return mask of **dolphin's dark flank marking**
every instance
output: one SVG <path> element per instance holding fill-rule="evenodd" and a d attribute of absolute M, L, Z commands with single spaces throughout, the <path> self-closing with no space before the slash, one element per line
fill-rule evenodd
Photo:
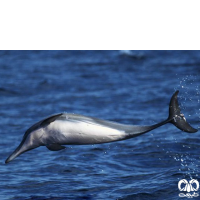
<path fill-rule="evenodd" d="M 85 116 L 81 115 L 62 113 L 51 116 L 45 119 L 40 121 L 32 126 L 26 131 L 20 144 L 12 154 L 6 159 L 5 163 L 8 163 L 21 154 L 32 149 L 36 148 L 40 146 L 46 146 L 49 150 L 56 151 L 66 148 L 61 145 L 77 145 L 96 144 L 105 143 L 123 140 L 132 138 L 140 135 L 150 131 L 163 125 L 167 123 L 171 123 L 181 130 L 189 133 L 193 133 L 199 131 L 191 127 L 186 121 L 184 116 L 181 112 L 178 103 L 177 96 L 179 91 L 176 91 L 173 95 L 170 102 L 169 107 L 169 116 L 166 120 L 156 124 L 150 126 L 146 126 L 126 125 L 118 123 Z"/>

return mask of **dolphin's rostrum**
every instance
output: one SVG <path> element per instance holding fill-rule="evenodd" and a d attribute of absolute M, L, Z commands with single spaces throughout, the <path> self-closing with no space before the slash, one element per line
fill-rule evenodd
<path fill-rule="evenodd" d="M 66 148 L 61 145 L 75 145 L 96 144 L 105 143 L 123 140 L 135 137 L 150 131 L 167 123 L 171 123 L 181 130 L 186 132 L 191 133 L 197 132 L 197 129 L 192 128 L 186 121 L 184 116 L 181 112 L 178 103 L 177 96 L 179 91 L 176 91 L 173 95 L 170 102 L 169 109 L 169 116 L 166 120 L 154 125 L 150 126 L 144 126 L 126 125 L 109 121 L 102 120 L 95 118 L 83 116 L 82 115 L 62 113 L 54 115 L 40 121 L 29 128 L 24 135 L 22 141 L 15 151 L 8 157 L 5 163 L 9 162 L 21 154 L 32 149 L 36 148 L 40 146 L 46 146 L 49 150 L 56 151 Z"/>

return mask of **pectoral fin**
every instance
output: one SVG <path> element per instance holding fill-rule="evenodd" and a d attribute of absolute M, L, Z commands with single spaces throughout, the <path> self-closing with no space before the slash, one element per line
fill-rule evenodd
<path fill-rule="evenodd" d="M 55 143 L 50 144 L 46 145 L 47 148 L 52 151 L 57 151 L 67 148 L 65 147 Z"/>

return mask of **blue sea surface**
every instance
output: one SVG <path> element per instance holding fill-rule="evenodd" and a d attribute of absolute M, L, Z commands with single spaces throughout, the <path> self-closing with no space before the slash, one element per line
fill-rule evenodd
<path fill-rule="evenodd" d="M 160 122 L 168 117 L 169 101 L 174 91 L 179 90 L 179 102 L 182 110 L 188 122 L 195 128 L 200 129 L 200 51 L 0 51 L 0 146 L 0 199 L 51 200 L 97 200 L 116 199 L 120 200 L 145 199 L 187 199 L 179 197 L 178 181 L 182 179 L 190 180 L 197 179 L 200 183 L 200 131 L 192 134 L 183 132 L 171 124 L 167 124 L 143 135 L 127 140 L 105 144 L 76 146 L 67 146 L 65 150 L 53 152 L 44 147 L 40 147 L 24 153 L 8 164 L 3 163 L 19 144 L 26 130 L 33 124 L 51 114 L 63 112 L 81 114 L 126 124 L 139 125 L 150 125 Z"/>

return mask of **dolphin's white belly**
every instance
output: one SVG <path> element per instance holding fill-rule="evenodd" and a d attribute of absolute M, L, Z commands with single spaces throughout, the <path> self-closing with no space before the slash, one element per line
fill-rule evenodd
<path fill-rule="evenodd" d="M 56 120 L 50 124 L 45 128 L 45 132 L 43 136 L 43 140 L 44 144 L 48 143 L 48 141 L 54 142 L 60 144 L 94 144 L 110 142 L 120 140 L 124 138 L 126 134 L 123 130 L 118 130 L 107 126 L 103 126 L 100 124 L 94 124 L 89 122 L 81 121 Z"/>

